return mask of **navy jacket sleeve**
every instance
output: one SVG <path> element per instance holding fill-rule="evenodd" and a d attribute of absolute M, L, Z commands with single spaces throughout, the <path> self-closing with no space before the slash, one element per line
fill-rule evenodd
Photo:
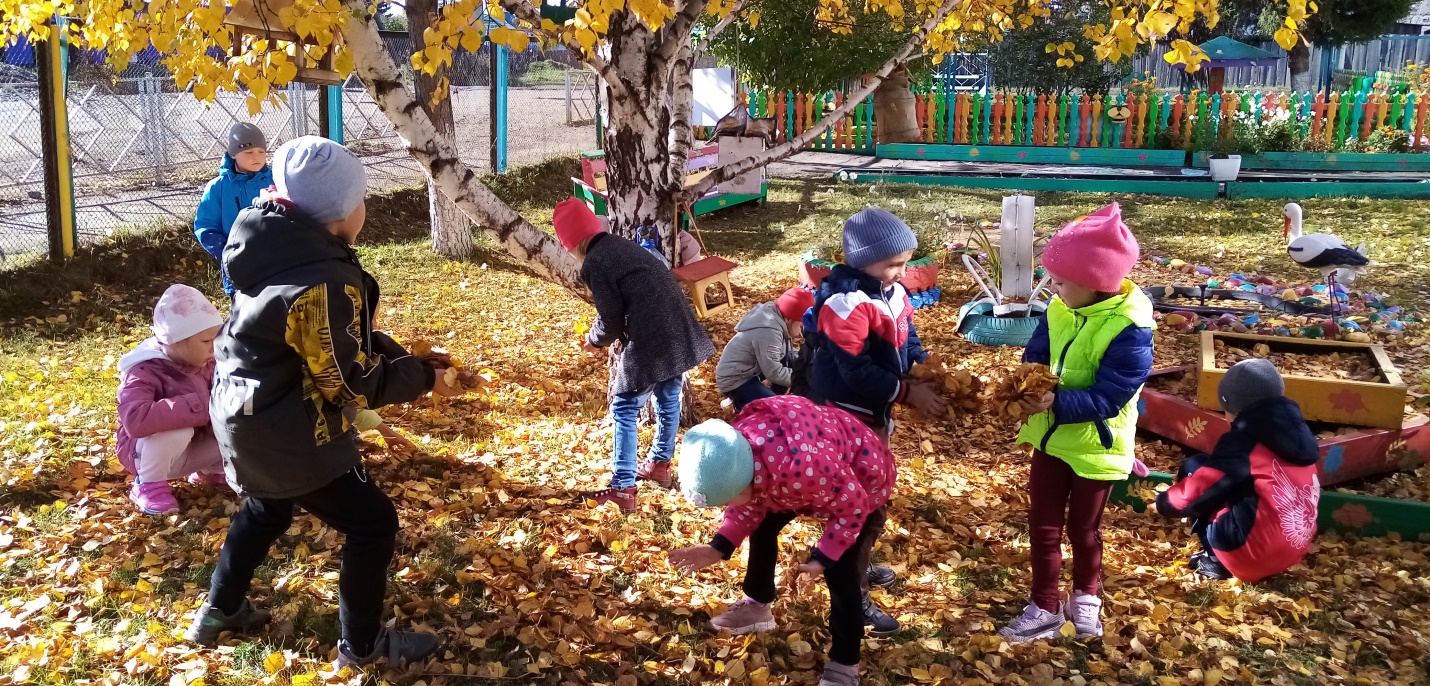
<path fill-rule="evenodd" d="M 1255 443 L 1231 432 L 1222 437 L 1210 455 L 1195 455 L 1188 458 L 1184 469 L 1190 469 L 1178 482 L 1157 497 L 1156 506 L 1159 514 L 1173 518 L 1189 517 L 1204 518 L 1211 517 L 1234 501 L 1252 479 L 1249 454 Z"/>
<path fill-rule="evenodd" d="M 209 182 L 199 203 L 194 222 L 194 230 L 196 237 L 205 251 L 221 262 L 223 250 L 227 242 L 229 227 L 223 225 L 221 210 L 222 178 L 215 178 Z"/>
<path fill-rule="evenodd" d="M 907 356 L 908 366 L 921 363 L 927 360 L 928 354 L 923 347 L 914 325 L 911 320 L 910 324 L 908 338 L 906 343 L 907 349 Z M 905 372 L 909 371 L 906 367 Z"/>
<path fill-rule="evenodd" d="M 1032 336 L 1027 344 L 1022 358 L 1022 362 L 1049 365 L 1051 361 L 1049 331 L 1046 317 L 1041 317 Z"/>
<path fill-rule="evenodd" d="M 1113 339 L 1103 356 L 1092 387 L 1081 390 L 1057 390 L 1052 408 L 1056 420 L 1063 425 L 1112 419 L 1133 399 L 1150 374 L 1152 363 L 1153 336 L 1151 329 L 1129 326 Z"/>

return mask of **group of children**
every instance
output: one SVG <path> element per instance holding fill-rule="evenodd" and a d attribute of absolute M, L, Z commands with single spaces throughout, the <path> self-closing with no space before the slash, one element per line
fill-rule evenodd
<path fill-rule="evenodd" d="M 246 599 L 253 574 L 300 506 L 347 536 L 339 579 L 340 665 L 421 659 L 437 648 L 435 635 L 391 629 L 381 623 L 386 580 L 398 529 L 395 507 L 362 466 L 353 428 L 373 428 L 372 409 L 433 393 L 452 395 L 443 354 L 415 357 L 373 326 L 380 291 L 351 248 L 364 224 L 366 179 L 361 162 L 339 144 L 315 136 L 294 139 L 275 152 L 272 168 L 256 165 L 263 139 L 235 126 L 222 175 L 209 186 L 195 229 L 206 250 L 219 256 L 232 307 L 227 322 L 198 290 L 176 284 L 159 299 L 151 337 L 121 360 L 119 459 L 136 478 L 130 497 L 148 513 L 178 511 L 168 482 L 181 478 L 228 487 L 246 498 L 232 520 L 206 599 L 186 636 L 210 646 L 225 632 L 254 629 L 270 618 Z M 618 370 L 612 375 L 613 471 L 610 486 L 580 497 L 636 511 L 639 479 L 678 489 L 697 507 L 725 507 L 723 523 L 708 543 L 670 552 L 674 567 L 692 572 L 731 558 L 741 543 L 750 542 L 743 598 L 710 623 L 736 634 L 772 630 L 779 532 L 798 515 L 824 519 L 824 531 L 799 572 L 824 575 L 831 597 L 829 657 L 820 684 L 857 685 L 861 638 L 896 633 L 900 624 L 870 603 L 869 588 L 894 583 L 894 571 L 870 563 L 896 481 L 897 462 L 889 447 L 895 405 L 909 405 L 934 418 L 946 409 L 936 389 L 908 375 L 926 356 L 912 321 L 913 307 L 900 281 L 918 241 L 906 223 L 880 208 L 864 209 L 845 222 L 844 259 L 814 292 L 796 288 L 745 315 L 717 365 L 717 385 L 737 408 L 733 423 L 712 419 L 686 432 L 674 474 L 683 377 L 717 351 L 666 265 L 634 242 L 610 235 L 585 204 L 568 199 L 553 212 L 557 238 L 577 259 L 599 316 L 579 344 L 591 353 L 619 344 Z M 1057 231 L 1042 254 L 1055 296 L 1024 353 L 1024 361 L 1048 364 L 1060 380 L 1055 392 L 1022 401 L 1025 421 L 1016 440 L 1033 448 L 1028 490 L 1032 589 L 1025 611 L 998 632 L 1013 643 L 1055 637 L 1069 620 L 1082 638 L 1100 636 L 1101 517 L 1113 485 L 1133 471 L 1137 399 L 1152 366 L 1152 303 L 1128 278 L 1139 248 L 1114 203 Z M 1315 533 L 1317 445 L 1272 364 L 1254 359 L 1231 368 L 1219 387 L 1222 405 L 1235 421 L 1211 455 L 1190 457 L 1156 509 L 1165 516 L 1190 519 L 1204 549 L 1189 564 L 1205 576 L 1254 581 L 1298 563 Z M 657 428 L 646 459 L 638 459 L 637 414 L 653 398 Z M 1064 532 L 1072 543 L 1074 575 L 1066 601 L 1060 583 Z M 268 174 L 273 186 L 253 190 Z"/>

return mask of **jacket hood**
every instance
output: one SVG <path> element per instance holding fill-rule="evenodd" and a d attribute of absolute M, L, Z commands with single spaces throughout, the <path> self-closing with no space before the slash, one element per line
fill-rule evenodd
<path fill-rule="evenodd" d="M 224 266 L 233 285 L 240 290 L 248 289 L 278 274 L 300 266 L 331 260 L 339 260 L 358 264 L 355 253 L 344 241 L 311 221 L 300 212 L 277 201 L 270 200 L 257 203 L 242 212 L 234 225 L 224 252 Z"/>
<path fill-rule="evenodd" d="M 1114 311 L 1125 316 L 1136 326 L 1142 328 L 1154 328 L 1156 324 L 1153 314 L 1154 310 L 1152 302 L 1144 292 L 1129 280 L 1124 279 L 1119 295 L 1108 299 L 1073 311 L 1085 317 L 1101 313 Z"/>
<path fill-rule="evenodd" d="M 121 375 L 126 374 L 134 367 L 143 362 L 158 359 L 169 360 L 156 338 L 151 337 L 141 342 L 136 348 L 120 358 L 117 364 L 117 369 Z"/>
<path fill-rule="evenodd" d="M 766 302 L 756 306 L 739 321 L 735 328 L 736 332 L 742 332 L 762 328 L 769 328 L 779 330 L 783 335 L 787 335 L 786 325 L 783 316 L 775 302 Z"/>
<path fill-rule="evenodd" d="M 1282 459 L 1293 464 L 1303 466 L 1316 464 L 1319 459 L 1319 447 L 1314 435 L 1306 424 L 1298 404 L 1283 396 L 1263 400 L 1252 405 L 1237 416 L 1233 423 L 1233 430 L 1244 432 L 1257 442 L 1272 450 Z"/>
<path fill-rule="evenodd" d="M 857 290 L 862 291 L 874 297 L 880 297 L 884 291 L 883 284 L 881 280 L 865 272 L 841 263 L 835 265 L 828 276 L 824 279 L 820 286 L 820 292 L 824 295 L 852 292 Z"/>

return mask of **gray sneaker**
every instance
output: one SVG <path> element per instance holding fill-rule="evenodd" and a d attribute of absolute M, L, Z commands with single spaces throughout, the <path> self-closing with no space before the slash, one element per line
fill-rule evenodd
<path fill-rule="evenodd" d="M 267 611 L 253 607 L 247 598 L 232 615 L 226 615 L 219 609 L 210 605 L 207 601 L 201 606 L 195 619 L 185 634 L 186 640 L 204 646 L 213 646 L 224 632 L 232 632 L 241 633 L 261 627 L 270 621 L 272 615 Z"/>
<path fill-rule="evenodd" d="M 824 665 L 823 671 L 818 686 L 859 686 L 858 665 L 847 666 L 828 660 Z"/>
<path fill-rule="evenodd" d="M 339 669 L 349 666 L 358 667 L 384 660 L 391 665 L 395 665 L 403 661 L 414 662 L 424 659 L 433 653 L 439 645 L 439 636 L 430 633 L 398 630 L 383 626 L 374 642 L 373 650 L 368 655 L 360 656 L 354 654 L 346 639 L 340 640 L 338 657 L 335 664 Z"/>

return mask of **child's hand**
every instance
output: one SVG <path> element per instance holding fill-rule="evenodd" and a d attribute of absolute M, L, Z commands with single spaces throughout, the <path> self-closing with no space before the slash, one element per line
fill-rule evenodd
<path fill-rule="evenodd" d="M 947 410 L 947 402 L 927 383 L 916 383 L 910 387 L 906 397 L 906 403 L 927 417 L 932 418 L 943 417 Z"/>
<path fill-rule="evenodd" d="M 449 383 L 447 377 L 449 371 L 453 369 L 440 367 L 435 370 L 436 374 L 432 392 L 443 397 L 454 397 L 462 395 L 469 390 L 480 386 L 481 382 L 475 375 L 468 371 L 456 371 L 456 383 Z"/>
<path fill-rule="evenodd" d="M 798 570 L 801 574 L 822 575 L 826 569 L 822 563 L 813 558 L 798 566 Z"/>
<path fill-rule="evenodd" d="M 1040 398 L 1026 398 L 1019 401 L 1019 406 L 1022 411 L 1022 416 L 1026 418 L 1040 413 L 1050 408 L 1054 402 L 1055 396 L 1054 392 L 1050 391 L 1045 393 Z"/>
<path fill-rule="evenodd" d="M 417 451 L 417 446 L 410 441 L 395 430 L 384 423 L 378 426 L 376 430 L 381 434 L 388 449 L 396 453 L 403 454 L 412 453 Z"/>
<path fill-rule="evenodd" d="M 590 343 L 588 339 L 583 336 L 580 342 L 580 346 L 583 351 L 594 354 L 600 352 L 602 349 Z"/>
<path fill-rule="evenodd" d="M 723 554 L 718 550 L 707 544 L 678 549 L 670 552 L 669 557 L 671 564 L 681 571 L 688 572 L 694 572 L 712 565 L 723 559 Z"/>

